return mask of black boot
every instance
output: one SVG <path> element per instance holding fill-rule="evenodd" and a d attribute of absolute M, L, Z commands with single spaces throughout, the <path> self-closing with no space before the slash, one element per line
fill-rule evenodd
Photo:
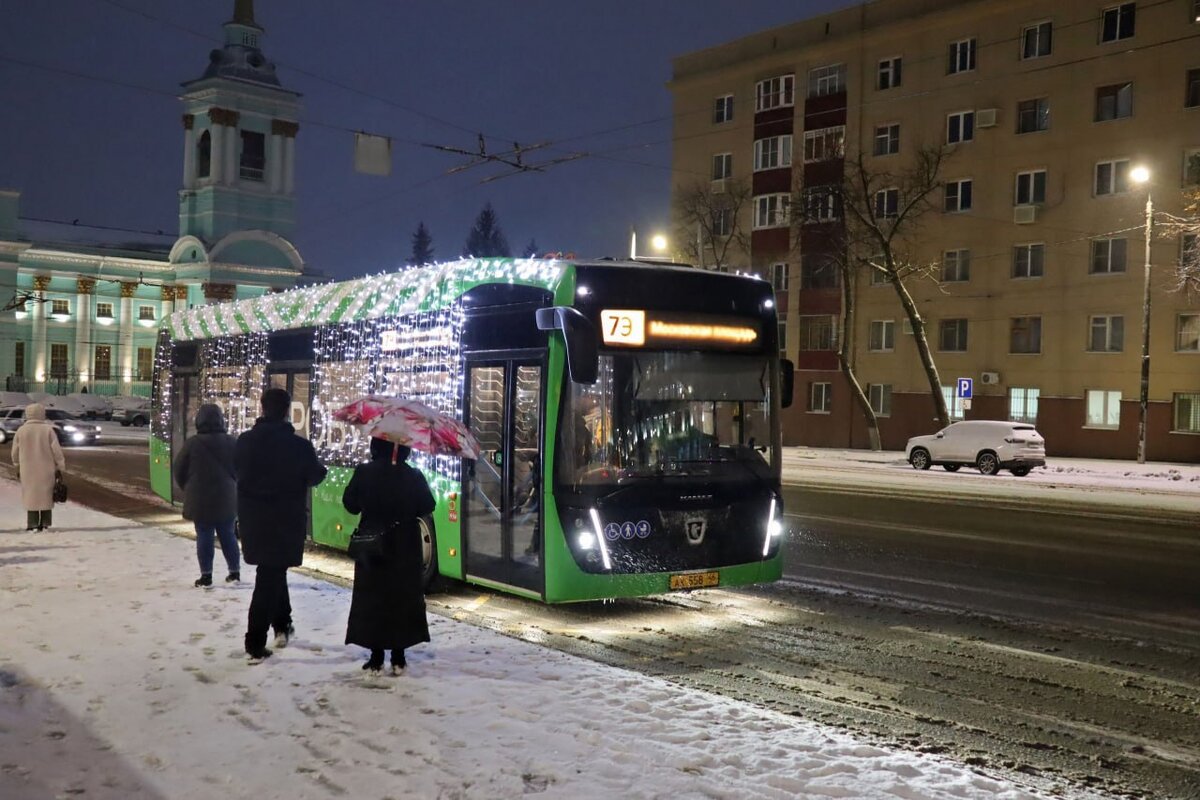
<path fill-rule="evenodd" d="M 194 582 L 194 586 L 199 587 L 210 587 L 212 584 L 212 578 L 211 573 L 204 573 Z"/>
<path fill-rule="evenodd" d="M 363 665 L 362 669 L 373 672 L 378 672 L 382 669 L 384 660 L 384 650 L 372 650 L 369 660 Z"/>
<path fill-rule="evenodd" d="M 397 674 L 406 668 L 407 664 L 403 650 L 394 649 L 392 652 L 391 661 L 392 673 Z"/>

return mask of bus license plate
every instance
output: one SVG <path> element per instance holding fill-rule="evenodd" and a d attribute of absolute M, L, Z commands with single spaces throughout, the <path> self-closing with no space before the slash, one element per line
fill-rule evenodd
<path fill-rule="evenodd" d="M 719 582 L 719 572 L 704 572 L 673 575 L 669 577 L 669 586 L 671 590 L 705 588 L 717 586 Z"/>

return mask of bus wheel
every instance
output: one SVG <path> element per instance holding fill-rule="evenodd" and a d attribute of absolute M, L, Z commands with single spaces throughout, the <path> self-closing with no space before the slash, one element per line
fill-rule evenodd
<path fill-rule="evenodd" d="M 422 554 L 422 584 L 426 592 L 432 592 L 436 587 L 438 572 L 436 537 L 435 529 L 432 517 L 426 517 L 418 518 L 418 528 L 421 540 Z"/>

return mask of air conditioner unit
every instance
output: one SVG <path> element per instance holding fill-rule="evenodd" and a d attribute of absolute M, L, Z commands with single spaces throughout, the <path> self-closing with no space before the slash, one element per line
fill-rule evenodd
<path fill-rule="evenodd" d="M 902 330 L 904 334 L 910 335 L 914 335 L 913 325 L 909 319 L 903 319 L 902 322 Z"/>
<path fill-rule="evenodd" d="M 1030 224 L 1036 222 L 1038 207 L 1033 205 L 1019 205 L 1014 208 L 1014 224 Z"/>
<path fill-rule="evenodd" d="M 711 190 L 712 194 L 722 194 L 727 192 L 727 179 L 718 179 L 712 181 Z"/>
<path fill-rule="evenodd" d="M 985 385 L 996 385 L 1000 383 L 1000 374 L 995 372 L 983 372 L 981 375 L 981 383 Z"/>
<path fill-rule="evenodd" d="M 976 111 L 975 118 L 976 127 L 983 128 L 995 127 L 997 123 L 997 109 L 991 108 L 989 109 L 980 109 Z"/>

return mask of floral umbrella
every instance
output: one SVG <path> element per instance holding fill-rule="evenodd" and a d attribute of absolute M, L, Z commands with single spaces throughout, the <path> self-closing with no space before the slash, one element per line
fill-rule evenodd
<path fill-rule="evenodd" d="M 371 395 L 361 398 L 333 412 L 334 419 L 360 427 L 365 433 L 433 455 L 454 455 L 477 460 L 480 451 L 478 441 L 461 422 L 416 400 Z"/>

